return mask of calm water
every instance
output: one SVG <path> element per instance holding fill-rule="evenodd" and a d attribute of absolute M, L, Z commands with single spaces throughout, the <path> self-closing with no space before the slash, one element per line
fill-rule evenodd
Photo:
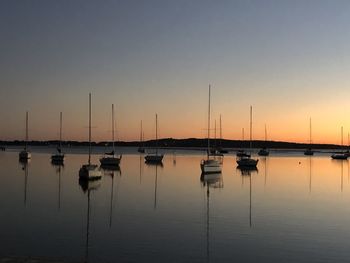
<path fill-rule="evenodd" d="M 165 157 L 163 167 L 144 164 L 142 156 L 134 154 L 123 155 L 120 171 L 105 171 L 101 181 L 87 186 L 78 184 L 78 171 L 81 164 L 86 162 L 87 158 L 84 154 L 68 154 L 64 167 L 54 167 L 49 162 L 50 154 L 43 152 L 34 152 L 30 163 L 26 167 L 18 162 L 18 152 L 0 152 L 0 174 L 1 180 L 0 203 L 1 210 L 0 225 L 0 257 L 29 257 L 53 259 L 71 262 L 281 262 L 348 262 L 350 255 L 350 175 L 348 161 L 332 161 L 327 155 L 310 157 L 305 157 L 297 154 L 260 158 L 258 171 L 245 172 L 237 171 L 234 156 L 224 156 L 222 175 L 201 178 L 199 164 L 202 157 L 200 153 L 169 155 Z M 97 154 L 93 160 L 99 160 Z"/>

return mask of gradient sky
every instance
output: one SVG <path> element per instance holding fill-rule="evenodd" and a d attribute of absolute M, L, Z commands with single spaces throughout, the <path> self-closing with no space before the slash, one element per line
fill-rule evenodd
<path fill-rule="evenodd" d="M 350 97 L 350 1 L 208 1 L 204 0 L 150 1 L 55 1 L 43 0 L 27 1 L 5 0 L 0 2 L 0 32 L 1 36 L 0 83 L 0 139 L 24 139 L 25 110 L 30 111 L 30 139 L 39 140 L 56 139 L 58 135 L 59 112 L 63 111 L 64 139 L 87 140 L 88 102 L 88 92 L 93 93 L 93 140 L 110 140 L 111 103 L 116 105 L 118 138 L 122 140 L 138 140 L 141 119 L 143 120 L 146 139 L 154 138 L 155 112 L 159 115 L 159 129 L 161 137 L 185 138 L 190 137 L 205 137 L 208 91 L 208 84 L 212 83 L 212 119 L 218 119 L 221 112 L 223 121 L 223 134 L 225 138 L 240 139 L 242 126 L 248 131 L 249 124 L 249 106 L 254 105 L 254 139 L 264 139 L 264 123 L 268 124 L 268 139 L 303 142 L 308 141 L 308 123 L 311 116 L 313 124 L 313 141 L 320 143 L 340 143 L 340 127 L 344 125 L 344 142 L 350 129 L 350 107 L 348 101 Z"/>

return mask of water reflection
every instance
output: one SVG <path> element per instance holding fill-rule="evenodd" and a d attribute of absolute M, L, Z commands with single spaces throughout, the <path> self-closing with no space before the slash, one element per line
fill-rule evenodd
<path fill-rule="evenodd" d="M 63 162 L 59 163 L 52 163 L 53 167 L 55 168 L 55 172 L 58 177 L 58 210 L 60 210 L 61 206 L 61 176 L 62 170 L 64 167 Z"/>
<path fill-rule="evenodd" d="M 26 206 L 27 202 L 27 188 L 28 182 L 29 168 L 29 164 L 30 160 L 26 160 L 24 161 L 20 161 L 21 167 L 21 168 L 24 172 L 24 206 Z"/>
<path fill-rule="evenodd" d="M 121 177 L 122 174 L 119 166 L 117 166 L 113 167 L 103 168 L 103 175 L 108 176 L 111 178 L 111 185 L 110 202 L 109 221 L 109 226 L 111 229 L 112 225 L 113 205 L 114 193 L 114 179 L 116 176 Z"/>
<path fill-rule="evenodd" d="M 208 263 L 210 260 L 210 188 L 215 188 L 213 189 L 219 188 L 223 188 L 223 183 L 222 174 L 220 173 L 213 173 L 211 174 L 201 174 L 200 179 L 202 183 L 203 187 L 206 187 L 206 235 L 206 259 Z"/>
<path fill-rule="evenodd" d="M 246 168 L 241 168 L 239 169 L 241 172 L 242 179 L 243 181 L 245 177 L 248 177 L 249 179 L 249 226 L 252 227 L 252 176 L 254 173 L 258 174 L 258 169 L 255 167 L 244 167 Z"/>
<path fill-rule="evenodd" d="M 87 194 L 87 206 L 86 225 L 86 233 L 85 252 L 85 262 L 88 262 L 89 254 L 89 244 L 90 226 L 90 215 L 91 211 L 90 202 L 90 196 L 92 191 L 97 190 L 100 186 L 100 181 L 98 180 L 92 180 L 94 181 L 88 180 L 79 180 L 79 184 L 84 193 Z"/>

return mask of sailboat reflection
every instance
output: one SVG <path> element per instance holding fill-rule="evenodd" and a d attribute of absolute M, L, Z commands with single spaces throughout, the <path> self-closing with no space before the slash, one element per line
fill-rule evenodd
<path fill-rule="evenodd" d="M 111 188 L 110 205 L 110 209 L 109 222 L 109 226 L 111 229 L 112 225 L 113 205 L 114 191 L 114 179 L 115 175 L 119 175 L 120 178 L 122 174 L 119 166 L 114 166 L 116 167 L 109 167 L 108 169 L 104 168 L 103 170 L 103 174 L 107 176 L 110 176 L 112 180 L 111 184 Z"/>
<path fill-rule="evenodd" d="M 88 204 L 87 205 L 87 217 L 86 234 L 85 253 L 85 262 L 88 262 L 89 250 L 89 241 L 90 219 L 90 215 L 91 211 L 90 204 L 90 195 L 92 191 L 97 190 L 100 186 L 100 181 L 98 180 L 92 180 L 94 181 L 88 180 L 79 180 L 79 184 L 84 193 L 87 193 Z"/>
<path fill-rule="evenodd" d="M 249 226 L 252 227 L 252 174 L 257 173 L 258 175 L 258 170 L 256 167 L 252 167 L 249 169 L 240 169 L 242 178 L 243 180 L 243 177 L 249 177 Z"/>
<path fill-rule="evenodd" d="M 213 173 L 209 174 L 201 174 L 200 179 L 202 183 L 203 187 L 206 187 L 206 206 L 207 210 L 206 217 L 206 257 L 208 263 L 210 260 L 210 188 L 214 188 L 215 189 L 219 188 L 223 188 L 223 182 L 221 173 Z"/>
<path fill-rule="evenodd" d="M 157 164 L 159 165 L 154 165 L 155 167 L 155 180 L 154 195 L 154 210 L 156 210 L 157 206 L 157 189 L 158 181 L 157 183 L 158 177 L 158 167 L 163 167 L 163 165 L 161 164 Z"/>
<path fill-rule="evenodd" d="M 311 193 L 312 187 L 312 159 L 310 155 L 309 160 L 309 193 Z"/>
<path fill-rule="evenodd" d="M 58 175 L 58 210 L 60 210 L 61 204 L 61 178 L 62 168 L 64 167 L 63 163 L 52 163 L 52 164 L 55 169 L 56 175 Z"/>
<path fill-rule="evenodd" d="M 21 168 L 24 172 L 24 202 L 24 206 L 26 206 L 27 200 L 27 191 L 28 177 L 29 173 L 28 169 L 29 167 L 30 159 L 27 159 L 23 161 L 20 160 Z"/>
<path fill-rule="evenodd" d="M 340 186 L 341 192 L 343 192 L 343 182 L 344 166 L 344 160 L 339 160 L 335 159 L 331 161 L 334 162 L 338 165 L 340 165 L 340 169 L 341 167 L 340 172 L 341 177 Z"/>
<path fill-rule="evenodd" d="M 264 166 L 264 187 L 266 187 L 268 174 L 268 159 L 270 158 L 266 157 L 262 157 L 261 159 Z"/>

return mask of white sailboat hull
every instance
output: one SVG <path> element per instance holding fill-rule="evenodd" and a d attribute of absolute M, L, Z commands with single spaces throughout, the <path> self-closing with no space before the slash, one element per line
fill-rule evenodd
<path fill-rule="evenodd" d="M 217 160 L 202 160 L 200 165 L 202 173 L 205 174 L 216 173 L 220 173 L 222 172 L 222 168 L 220 164 Z"/>

